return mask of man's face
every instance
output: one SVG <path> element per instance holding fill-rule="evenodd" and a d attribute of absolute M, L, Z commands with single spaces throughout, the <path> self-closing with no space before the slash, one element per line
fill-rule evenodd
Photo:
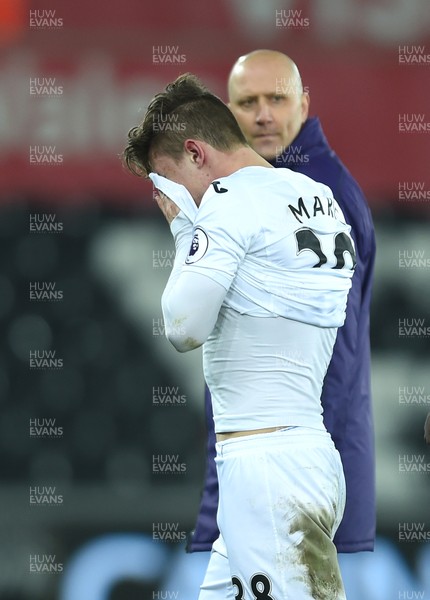
<path fill-rule="evenodd" d="M 295 139 L 308 116 L 309 96 L 298 89 L 297 79 L 290 67 L 276 58 L 261 58 L 247 61 L 235 71 L 229 85 L 230 99 L 229 106 L 236 118 L 250 146 L 267 161 L 273 159 L 278 155 Z"/>
<path fill-rule="evenodd" d="M 208 182 L 202 177 L 202 173 L 193 163 L 189 155 L 184 154 L 182 158 L 177 161 L 167 155 L 159 153 L 153 153 L 151 159 L 151 164 L 153 171 L 176 183 L 185 186 L 199 207 L 201 199 L 208 187 Z"/>

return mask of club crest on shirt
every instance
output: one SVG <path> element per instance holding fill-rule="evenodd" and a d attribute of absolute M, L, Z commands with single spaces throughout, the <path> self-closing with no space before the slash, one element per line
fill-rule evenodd
<path fill-rule="evenodd" d="M 207 236 L 203 229 L 197 227 L 194 231 L 191 245 L 188 256 L 185 261 L 186 264 L 192 264 L 196 262 L 202 258 L 205 254 L 207 250 L 209 241 Z"/>

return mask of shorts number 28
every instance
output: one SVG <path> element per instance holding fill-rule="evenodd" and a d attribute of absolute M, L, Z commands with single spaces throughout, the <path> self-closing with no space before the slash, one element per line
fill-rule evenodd
<path fill-rule="evenodd" d="M 271 587 L 271 583 L 269 578 L 264 574 L 259 573 L 252 576 L 250 583 L 253 594 L 255 600 L 276 600 L 270 595 Z M 242 583 L 239 578 L 234 576 L 232 579 L 232 584 L 238 589 L 234 600 L 249 600 L 244 597 L 244 588 Z"/>

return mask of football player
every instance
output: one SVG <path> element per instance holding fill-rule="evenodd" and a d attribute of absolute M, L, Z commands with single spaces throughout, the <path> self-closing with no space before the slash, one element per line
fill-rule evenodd
<path fill-rule="evenodd" d="M 152 100 L 142 123 L 130 131 L 124 159 L 132 172 L 152 176 L 160 191 L 156 199 L 174 234 L 176 249 L 175 262 L 161 301 L 167 336 L 178 351 L 185 352 L 203 345 L 203 368 L 212 398 L 216 444 L 216 463 L 219 486 L 218 526 L 220 531 L 208 568 L 221 555 L 228 564 L 231 582 L 227 593 L 237 600 L 270 600 L 328 598 L 335 600 L 345 599 L 333 538 L 344 511 L 345 485 L 341 459 L 323 422 L 320 395 L 338 330 L 344 322 L 347 296 L 356 262 L 354 245 L 349 227 L 329 187 L 288 169 L 276 169 L 249 146 L 230 110 L 192 75 L 183 75 Z M 198 209 L 191 220 L 181 209 L 184 188 L 189 192 Z M 174 131 L 153 126 L 171 120 L 183 125 Z M 226 599 L 225 590 L 219 590 L 213 598 Z"/>

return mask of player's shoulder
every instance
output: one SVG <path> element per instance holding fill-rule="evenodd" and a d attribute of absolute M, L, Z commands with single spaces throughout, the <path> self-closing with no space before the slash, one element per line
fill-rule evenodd
<path fill-rule="evenodd" d="M 259 167 L 246 167 L 236 171 L 230 175 L 213 180 L 203 196 L 200 206 L 199 212 L 208 214 L 216 211 L 220 214 L 224 211 L 241 211 L 245 207 L 249 207 L 260 197 L 258 191 L 264 183 L 264 179 L 263 175 L 260 171 L 270 170 Z"/>
<path fill-rule="evenodd" d="M 222 177 L 212 181 L 203 196 L 198 210 L 195 225 L 210 229 L 235 230 L 240 229 L 246 232 L 251 233 L 258 229 L 258 221 L 256 208 L 258 196 L 254 194 L 255 187 L 251 177 L 242 176 L 236 171 L 233 175 Z"/>
<path fill-rule="evenodd" d="M 303 192 L 298 195 L 317 194 L 315 195 L 322 194 L 325 196 L 329 196 L 333 197 L 333 191 L 327 184 L 310 177 L 309 175 L 299 172 L 293 171 L 287 168 L 278 168 L 277 170 L 289 183 L 296 193 Z"/>
<path fill-rule="evenodd" d="M 306 175 L 294 172 L 287 168 L 273 168 L 258 166 L 243 167 L 228 176 L 212 181 L 204 195 L 199 210 L 200 218 L 222 220 L 227 218 L 242 221 L 261 221 L 267 214 L 268 205 L 272 207 L 271 212 L 274 206 L 298 206 L 298 212 L 302 210 L 303 203 L 313 207 L 316 201 L 321 206 L 320 198 L 328 206 L 327 210 L 315 208 L 314 213 L 333 215 L 331 206 L 337 209 L 336 216 L 342 214 L 333 197 L 332 191 L 327 185 L 315 181 Z"/>
<path fill-rule="evenodd" d="M 280 191 L 284 195 L 290 195 L 313 193 L 333 194 L 328 186 L 314 180 L 302 173 L 297 173 L 287 168 L 278 168 L 258 166 L 249 166 L 239 169 L 230 175 L 213 181 L 204 195 L 202 203 L 214 198 L 229 200 L 249 202 L 253 197 L 258 198 L 263 190 L 275 193 Z"/>
<path fill-rule="evenodd" d="M 251 193 L 257 187 L 263 186 L 267 184 L 268 178 L 275 176 L 275 169 L 258 166 L 248 166 L 237 170 L 229 175 L 213 181 L 206 192 L 204 197 L 213 197 L 217 195 L 225 198 L 245 189 Z"/>

